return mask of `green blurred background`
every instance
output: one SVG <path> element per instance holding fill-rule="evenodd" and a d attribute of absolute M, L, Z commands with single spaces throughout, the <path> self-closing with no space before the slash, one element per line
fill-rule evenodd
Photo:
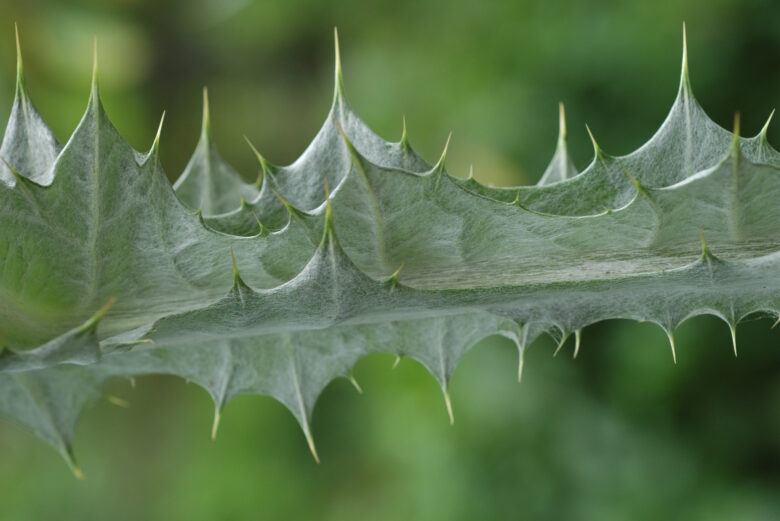
<path fill-rule="evenodd" d="M 679 365 L 673 365 L 664 333 L 656 326 L 617 321 L 586 328 L 580 357 L 552 356 L 552 343 L 540 340 L 527 354 L 523 384 L 516 383 L 517 353 L 509 343 L 491 338 L 466 355 L 451 384 L 456 423 L 450 428 L 438 385 L 418 364 L 407 360 L 391 371 L 392 357 L 376 355 L 359 362 L 354 373 L 366 392 L 359 397 L 347 381 L 335 381 L 320 398 L 312 424 L 323 464 L 315 465 L 293 416 L 269 398 L 241 397 L 227 406 L 216 443 L 209 440 L 213 408 L 204 390 L 172 378 L 152 377 L 111 384 L 107 391 L 132 403 L 128 410 L 102 402 L 85 412 L 74 446 L 88 480 L 77 482 L 54 451 L 11 424 L 0 423 L 0 520 L 43 519 L 339 519 L 635 519 L 780 519 L 780 329 L 757 317 L 739 326 L 740 357 L 734 360 L 726 325 L 709 317 L 690 320 L 677 333 Z M 741 110 L 744 134 L 756 134 L 780 97 L 780 5 L 774 0 L 723 0 L 662 2 L 396 1 L 368 2 L 205 0 L 163 2 L 151 0 L 1 1 L 0 12 L 0 110 L 5 118 L 12 102 L 15 64 L 12 22 L 19 22 L 29 92 L 61 141 L 65 141 L 87 105 L 93 35 L 98 35 L 102 97 L 115 124 L 136 149 L 150 146 L 162 110 L 168 111 L 162 138 L 162 161 L 172 179 L 183 169 L 199 135 L 201 86 L 209 85 L 214 135 L 225 157 L 251 179 L 257 167 L 241 136 L 247 134 L 273 163 L 291 163 L 323 123 L 332 95 L 332 26 L 339 26 L 348 100 L 365 121 L 387 140 L 398 140 L 405 113 L 413 146 L 432 162 L 437 158 L 448 131 L 455 131 L 447 168 L 463 177 L 473 162 L 476 178 L 496 184 L 533 183 L 540 175 L 556 144 L 558 100 L 566 103 L 570 148 L 580 169 L 589 162 L 592 150 L 583 127 L 587 121 L 607 153 L 624 154 L 642 144 L 661 123 L 675 95 L 679 76 L 682 20 L 687 21 L 692 83 L 699 100 L 717 123 L 730 128 L 734 111 Z M 770 142 L 780 143 L 778 127 L 770 129 Z"/>

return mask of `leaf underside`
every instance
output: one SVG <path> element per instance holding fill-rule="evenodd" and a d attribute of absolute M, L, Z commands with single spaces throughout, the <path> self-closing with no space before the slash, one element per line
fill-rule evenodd
<path fill-rule="evenodd" d="M 766 142 L 766 127 L 754 138 L 742 138 L 711 121 L 692 96 L 684 51 L 681 84 L 669 115 L 650 141 L 628 156 L 609 156 L 594 142 L 594 159 L 578 174 L 567 151 L 562 106 L 559 140 L 551 162 L 538 185 L 496 188 L 452 177 L 445 170 L 446 149 L 437 163 L 429 164 L 413 151 L 404 132 L 400 142 L 389 143 L 376 135 L 351 111 L 344 98 L 337 45 L 334 102 L 323 126 L 301 157 L 290 166 L 273 166 L 258 153 L 258 181 L 248 183 L 220 157 L 212 139 L 205 95 L 202 135 L 189 165 L 171 187 L 158 160 L 159 132 L 148 153 L 134 151 L 113 126 L 101 105 L 96 73 L 86 113 L 66 144 L 60 146 L 26 94 L 19 55 L 16 94 L 0 154 L 0 412 L 55 446 L 76 470 L 71 447 L 74 425 L 81 411 L 98 397 L 106 379 L 156 373 L 177 375 L 205 387 L 219 412 L 232 397 L 248 393 L 272 396 L 288 407 L 301 425 L 314 453 L 309 421 L 318 395 L 333 378 L 348 377 L 357 359 L 371 352 L 388 352 L 420 361 L 436 379 L 444 392 L 460 357 L 481 338 L 498 334 L 515 341 L 521 358 L 526 347 L 545 332 L 562 342 L 592 323 L 616 317 L 655 322 L 668 333 L 674 351 L 673 332 L 685 319 L 706 313 L 719 316 L 733 329 L 751 313 L 780 315 L 780 154 Z"/>

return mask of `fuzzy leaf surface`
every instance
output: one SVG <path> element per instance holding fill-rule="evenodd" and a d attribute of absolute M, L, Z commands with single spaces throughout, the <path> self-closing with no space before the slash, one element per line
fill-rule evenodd
<path fill-rule="evenodd" d="M 213 398 L 218 413 L 233 396 L 250 393 L 272 396 L 291 409 L 314 451 L 309 419 L 320 391 L 334 378 L 349 376 L 353 364 L 367 353 L 388 352 L 418 360 L 436 377 L 444 392 L 460 357 L 481 338 L 497 334 L 514 340 L 521 354 L 542 333 L 561 339 L 598 321 L 620 318 L 655 322 L 670 334 L 686 319 L 701 314 L 717 314 L 733 329 L 742 318 L 756 312 L 779 315 L 780 297 L 780 156 L 766 141 L 766 127 L 756 138 L 741 138 L 713 123 L 692 96 L 685 58 L 678 94 L 663 125 L 641 149 L 622 157 L 610 157 L 594 142 L 594 160 L 578 174 L 567 152 L 562 111 L 561 132 L 552 161 L 537 186 L 497 188 L 451 177 L 445 170 L 446 150 L 434 166 L 417 156 L 404 136 L 395 144 L 377 137 L 345 103 L 337 50 L 336 86 L 332 108 L 310 146 L 292 166 L 272 166 L 258 153 L 260 179 L 246 182 L 220 157 L 211 137 L 206 107 L 201 139 L 187 168 L 172 188 L 158 160 L 160 132 L 147 153 L 136 152 L 121 136 L 102 108 L 96 74 L 86 112 L 68 142 L 60 148 L 27 96 L 20 66 L 15 101 L 0 152 L 4 161 L 0 177 L 0 412 L 53 444 L 73 465 L 71 443 L 75 420 L 108 378 L 158 373 L 181 376 L 204 387 Z"/>

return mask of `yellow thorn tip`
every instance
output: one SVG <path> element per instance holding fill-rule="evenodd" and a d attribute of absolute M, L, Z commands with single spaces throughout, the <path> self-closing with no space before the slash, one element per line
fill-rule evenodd
<path fill-rule="evenodd" d="M 208 94 L 208 90 L 206 86 L 203 87 L 202 116 L 202 134 L 207 137 L 210 133 L 210 108 Z"/>
<path fill-rule="evenodd" d="M 449 419 L 450 425 L 454 425 L 454 416 L 450 397 L 449 392 L 445 389 L 443 393 L 446 407 Z"/>
<path fill-rule="evenodd" d="M 85 480 L 85 476 L 79 466 L 74 463 L 71 467 L 72 472 L 75 478 L 80 481 L 84 481 Z"/>
<path fill-rule="evenodd" d="M 219 407 L 216 407 L 212 426 L 211 435 L 211 441 L 215 441 L 216 439 L 221 419 L 221 411 Z"/>
<path fill-rule="evenodd" d="M 683 40 L 682 71 L 681 84 L 687 84 L 689 80 L 688 75 L 688 59 L 687 40 L 687 36 L 686 25 L 684 21 L 683 23 L 682 31 L 683 35 Z"/>
<path fill-rule="evenodd" d="M 320 459 L 317 452 L 314 442 L 313 438 L 307 427 L 305 431 L 305 435 L 309 448 L 316 463 L 320 465 Z"/>
<path fill-rule="evenodd" d="M 14 23 L 15 37 L 16 46 L 17 64 L 17 80 L 20 81 L 23 75 L 23 66 L 21 50 L 20 39 L 19 35 L 18 26 L 16 22 Z"/>
<path fill-rule="evenodd" d="M 559 102 L 559 140 L 566 140 L 566 129 L 565 110 L 563 102 Z"/>
<path fill-rule="evenodd" d="M 558 345 L 553 354 L 554 357 L 556 357 L 560 350 L 561 350 L 565 343 L 568 338 L 568 334 L 563 334 L 558 344 Z"/>
<path fill-rule="evenodd" d="M 581 342 L 581 329 L 580 331 L 579 329 L 575 331 L 575 346 L 574 350 L 573 357 L 575 360 L 577 358 Z"/>
<path fill-rule="evenodd" d="M 334 27 L 334 50 L 335 54 L 334 89 L 334 102 L 340 98 L 343 94 L 344 87 L 343 86 L 343 77 L 341 61 L 340 47 L 337 27 Z"/>
<path fill-rule="evenodd" d="M 594 154 L 596 157 L 600 157 L 602 154 L 602 152 L 591 130 L 587 124 L 586 125 L 586 129 L 593 146 Z"/>
<path fill-rule="evenodd" d="M 363 391 L 361 387 L 353 375 L 349 375 L 348 379 L 359 394 L 363 394 Z"/>
<path fill-rule="evenodd" d="M 97 88 L 98 78 L 98 40 L 96 34 L 93 39 L 93 71 L 92 75 L 93 89 Z"/>
<path fill-rule="evenodd" d="M 671 332 L 667 332 L 667 334 L 670 344 L 674 364 L 676 365 L 677 363 L 675 344 L 674 338 L 672 333 Z"/>
<path fill-rule="evenodd" d="M 522 383 L 522 378 L 524 362 L 524 354 L 521 352 L 519 359 L 518 368 L 518 383 Z"/>

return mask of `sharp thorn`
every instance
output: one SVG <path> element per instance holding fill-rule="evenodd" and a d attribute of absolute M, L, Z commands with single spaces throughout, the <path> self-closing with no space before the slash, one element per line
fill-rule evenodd
<path fill-rule="evenodd" d="M 761 136 L 764 141 L 767 139 L 767 134 L 772 120 L 775 113 L 775 109 L 774 108 L 771 112 L 760 133 Z"/>
<path fill-rule="evenodd" d="M 581 329 L 579 329 L 575 331 L 575 346 L 574 350 L 573 357 L 575 360 L 577 358 L 581 342 Z"/>
<path fill-rule="evenodd" d="M 160 139 L 164 121 L 165 119 L 166 111 L 163 111 L 161 117 L 155 137 L 153 141 L 152 148 L 151 152 L 155 154 L 159 153 L 159 147 Z"/>
<path fill-rule="evenodd" d="M 83 472 L 79 466 L 77 464 L 73 463 L 71 466 L 71 470 L 75 478 L 80 481 L 84 481 L 85 480 L 85 476 Z"/>
<path fill-rule="evenodd" d="M 518 371 L 518 378 L 517 376 L 518 383 L 522 383 L 522 378 L 524 362 L 524 350 L 522 350 L 519 356 Z"/>
<path fill-rule="evenodd" d="M 19 87 L 21 87 L 23 83 L 23 64 L 18 26 L 16 22 L 14 23 L 15 37 L 16 47 L 17 69 L 17 82 Z"/>
<path fill-rule="evenodd" d="M 312 435 L 308 428 L 308 423 L 305 430 L 306 440 L 312 455 L 316 463 L 320 465 L 320 459 L 317 452 Z"/>
<path fill-rule="evenodd" d="M 210 134 L 210 107 L 209 103 L 208 90 L 206 86 L 204 86 L 202 96 L 203 96 L 202 107 L 202 136 L 207 138 Z"/>
<path fill-rule="evenodd" d="M 363 394 L 363 391 L 361 387 L 355 378 L 351 373 L 348 377 L 349 380 L 353 386 L 359 394 Z"/>
<path fill-rule="evenodd" d="M 451 401 L 450 396 L 448 390 L 444 389 L 443 391 L 445 403 L 449 419 L 450 425 L 454 425 L 454 418 Z"/>
<path fill-rule="evenodd" d="M 340 49 L 338 33 L 337 27 L 334 27 L 334 42 L 335 62 L 334 83 L 335 81 L 334 90 L 334 103 L 343 97 L 344 93 L 343 78 Z"/>
<path fill-rule="evenodd" d="M 566 138 L 566 125 L 564 103 L 559 101 L 559 140 L 563 142 Z"/>
<path fill-rule="evenodd" d="M 560 350 L 561 350 L 565 343 L 568 338 L 568 333 L 564 334 L 563 334 L 553 354 L 554 357 L 556 357 Z"/>
<path fill-rule="evenodd" d="M 690 88 L 690 82 L 688 68 L 688 59 L 687 40 L 687 36 L 686 25 L 683 21 L 683 43 L 681 75 L 680 89 L 686 88 Z"/>
<path fill-rule="evenodd" d="M 673 333 L 671 331 L 667 331 L 667 335 L 669 340 L 674 363 L 676 366 L 677 362 L 675 344 Z"/>
<path fill-rule="evenodd" d="M 98 84 L 98 40 L 95 34 L 93 41 L 93 58 L 92 87 L 96 91 Z"/>
<path fill-rule="evenodd" d="M 219 407 L 215 407 L 215 412 L 212 426 L 211 435 L 211 441 L 215 441 L 216 439 L 221 419 L 221 410 Z"/>
<path fill-rule="evenodd" d="M 71 471 L 75 478 L 81 481 L 85 480 L 85 476 L 75 459 L 73 452 L 72 447 L 68 445 L 63 449 L 62 454 L 66 461 Z"/>
<path fill-rule="evenodd" d="M 448 135 L 442 153 L 438 162 L 437 161 L 436 170 L 443 171 L 445 164 L 446 158 L 452 135 L 452 130 Z"/>
<path fill-rule="evenodd" d="M 595 157 L 598 158 L 602 157 L 603 154 L 591 130 L 587 124 L 586 125 L 586 129 L 592 143 L 593 148 Z"/>

